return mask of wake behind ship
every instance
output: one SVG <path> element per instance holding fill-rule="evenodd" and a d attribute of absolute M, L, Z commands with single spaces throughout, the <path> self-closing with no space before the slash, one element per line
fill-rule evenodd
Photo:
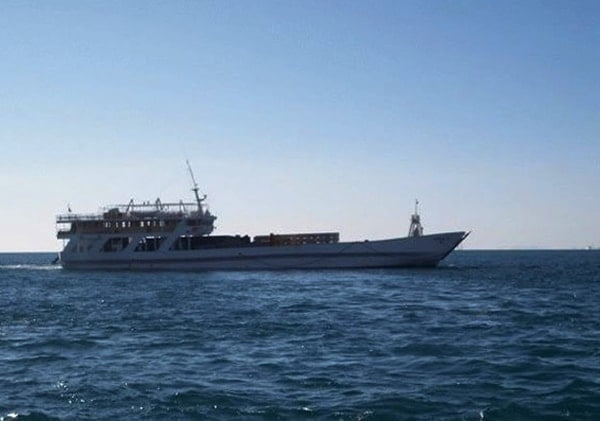
<path fill-rule="evenodd" d="M 192 179 L 195 202 L 164 203 L 159 200 L 137 204 L 132 200 L 127 204 L 110 206 L 97 214 L 64 214 L 57 216 L 57 238 L 66 241 L 58 261 L 64 268 L 87 269 L 192 270 L 268 270 L 293 269 L 359 268 L 435 266 L 461 243 L 468 234 L 462 231 L 424 235 L 417 207 L 412 217 L 408 237 L 373 241 L 340 242 L 338 232 L 257 235 L 252 239 L 246 235 L 211 235 L 216 217 L 209 212 L 204 203 L 206 196 L 201 197 L 192 170 L 187 164 Z"/>

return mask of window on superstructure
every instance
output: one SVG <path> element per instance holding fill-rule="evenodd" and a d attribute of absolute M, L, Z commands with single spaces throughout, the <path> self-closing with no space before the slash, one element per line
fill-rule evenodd
<path fill-rule="evenodd" d="M 154 236 L 146 236 L 139 241 L 135 249 L 136 252 L 149 252 L 159 250 L 160 246 L 166 237 Z"/>
<path fill-rule="evenodd" d="M 102 248 L 102 252 L 117 252 L 125 249 L 130 243 L 132 241 L 132 237 L 114 237 L 116 238 L 111 238 L 106 241 Z"/>
<path fill-rule="evenodd" d="M 173 244 L 170 248 L 172 250 L 189 250 L 190 248 L 190 237 L 188 236 L 179 236 L 178 238 Z"/>

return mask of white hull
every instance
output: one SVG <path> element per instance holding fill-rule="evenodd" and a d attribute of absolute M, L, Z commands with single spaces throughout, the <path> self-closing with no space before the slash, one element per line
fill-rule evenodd
<path fill-rule="evenodd" d="M 63 267 L 71 269 L 157 270 L 249 270 L 313 269 L 366 268 L 401 267 L 431 267 L 436 265 L 462 242 L 467 235 L 464 231 L 375 241 L 349 242 L 331 244 L 313 244 L 286 246 L 260 246 L 190 250 L 168 250 L 161 249 L 150 252 L 138 252 L 128 249 L 117 253 L 100 253 L 91 251 L 84 253 L 61 253 L 60 262 Z"/>

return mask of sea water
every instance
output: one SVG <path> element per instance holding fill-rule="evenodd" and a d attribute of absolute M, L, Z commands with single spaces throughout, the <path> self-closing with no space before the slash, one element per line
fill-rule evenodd
<path fill-rule="evenodd" d="M 67 271 L 51 265 L 52 254 L 0 254 L 0 419 L 297 419 L 491 419 L 600 419 L 600 251 L 457 251 L 435 269 L 407 269 L 250 272 L 135 272 Z"/>

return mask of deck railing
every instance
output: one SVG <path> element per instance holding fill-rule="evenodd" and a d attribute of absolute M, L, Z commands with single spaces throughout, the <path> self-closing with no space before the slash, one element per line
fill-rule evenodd
<path fill-rule="evenodd" d="M 68 223 L 80 221 L 99 221 L 104 219 L 103 214 L 78 214 L 71 213 L 67 214 L 63 214 L 56 217 L 56 223 Z"/>

